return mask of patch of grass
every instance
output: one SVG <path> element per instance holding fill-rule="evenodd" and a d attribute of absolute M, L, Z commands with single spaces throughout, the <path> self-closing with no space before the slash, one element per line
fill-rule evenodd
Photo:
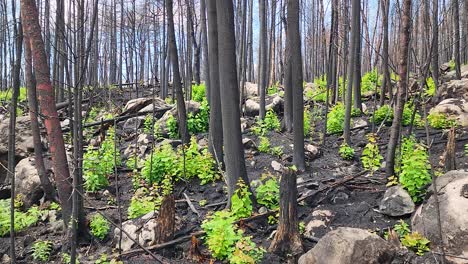
<path fill-rule="evenodd" d="M 17 232 L 25 229 L 37 223 L 45 211 L 41 211 L 37 206 L 33 206 L 27 210 L 29 211 L 23 212 L 15 208 L 15 212 L 14 216 L 15 220 L 14 227 Z M 0 201 L 0 237 L 9 234 L 10 230 L 10 199 L 4 199 Z"/>

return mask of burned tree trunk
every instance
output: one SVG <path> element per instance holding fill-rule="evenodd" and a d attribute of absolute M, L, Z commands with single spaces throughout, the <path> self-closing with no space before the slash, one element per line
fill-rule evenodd
<path fill-rule="evenodd" d="M 63 136 L 56 107 L 53 88 L 50 79 L 50 74 L 44 44 L 41 34 L 41 30 L 38 17 L 38 11 L 34 0 L 21 0 L 22 19 L 25 33 L 29 36 L 31 45 L 31 50 L 33 61 L 34 69 L 36 73 L 38 99 L 41 109 L 41 113 L 45 120 L 44 121 L 50 145 L 50 150 L 56 183 L 59 197 L 62 209 L 62 214 L 65 226 L 68 226 L 72 208 L 72 202 L 70 198 L 72 194 L 72 189 L 71 180 L 65 148 Z"/>

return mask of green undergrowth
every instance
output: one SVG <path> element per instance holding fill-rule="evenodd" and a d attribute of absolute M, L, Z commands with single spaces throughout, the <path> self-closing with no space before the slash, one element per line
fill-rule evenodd
<path fill-rule="evenodd" d="M 249 197 L 250 193 L 246 185 L 241 180 L 231 200 L 231 210 L 218 211 L 210 215 L 203 221 L 202 228 L 206 233 L 204 240 L 213 257 L 218 260 L 226 261 L 232 264 L 259 263 L 263 257 L 265 250 L 254 243 L 251 236 L 246 236 L 245 233 L 235 222 L 242 218 L 249 217 L 252 213 L 252 203 Z"/>
<path fill-rule="evenodd" d="M 17 198 L 15 202 L 14 224 L 14 228 L 16 232 L 21 231 L 35 224 L 40 220 L 42 216 L 48 213 L 48 210 L 56 210 L 60 208 L 57 204 L 53 203 L 46 209 L 41 210 L 38 206 L 32 206 L 26 211 L 21 210 L 20 207 L 22 207 L 22 202 Z M 2 199 L 0 202 L 0 237 L 7 235 L 10 231 L 10 216 L 11 218 L 10 209 L 10 199 Z"/>
<path fill-rule="evenodd" d="M 88 148 L 84 155 L 83 168 L 84 187 L 87 192 L 95 192 L 101 190 L 109 185 L 108 177 L 114 173 L 114 165 L 119 166 L 121 162 L 119 149 L 115 150 L 115 132 L 113 128 L 110 128 L 107 133 L 106 137 L 99 148 L 95 149 Z"/>

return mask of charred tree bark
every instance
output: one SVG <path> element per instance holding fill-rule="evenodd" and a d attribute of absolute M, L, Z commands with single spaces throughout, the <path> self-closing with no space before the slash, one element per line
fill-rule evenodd
<path fill-rule="evenodd" d="M 411 18 L 411 0 L 404 0 L 403 5 L 401 19 L 400 39 L 399 70 L 399 78 L 398 89 L 396 101 L 396 106 L 394 112 L 394 117 L 390 133 L 390 138 L 388 143 L 386 161 L 386 175 L 390 176 L 394 175 L 395 154 L 399 139 L 403 110 L 405 103 L 406 94 L 408 86 L 408 60 L 410 36 Z"/>
<path fill-rule="evenodd" d="M 187 128 L 187 119 L 185 103 L 184 97 L 181 84 L 181 79 L 179 70 L 179 66 L 177 46 L 175 38 L 174 22 L 173 13 L 173 0 L 166 0 L 166 5 L 168 24 L 168 41 L 170 56 L 172 62 L 173 76 L 173 85 L 176 96 L 177 104 L 177 109 L 179 125 L 179 133 L 183 142 L 186 143 L 189 141 L 189 136 Z"/>
<path fill-rule="evenodd" d="M 52 201 L 56 199 L 56 195 L 55 190 L 50 181 L 47 174 L 43 158 L 43 152 L 41 139 L 38 118 L 37 114 L 38 114 L 37 96 L 34 75 L 33 77 L 32 66 L 31 49 L 29 37 L 25 33 L 24 40 L 25 64 L 25 79 L 26 85 L 28 92 L 28 100 L 29 114 L 31 121 L 31 130 L 33 138 L 34 147 L 35 165 L 41 184 L 46 200 Z"/>
<path fill-rule="evenodd" d="M 454 31 L 454 46 L 453 55 L 455 62 L 455 67 L 456 77 L 459 81 L 461 78 L 461 69 L 460 48 L 460 25 L 459 20 L 460 22 L 459 9 L 459 1 L 457 0 L 452 0 L 452 4 Z"/>
<path fill-rule="evenodd" d="M 280 199 L 279 222 L 276 234 L 268 250 L 272 252 L 283 255 L 289 255 L 296 256 L 302 253 L 303 250 L 302 243 L 299 232 L 299 223 L 297 213 L 297 193 L 296 174 L 288 169 L 283 174 L 280 181 Z"/>
<path fill-rule="evenodd" d="M 235 38 L 234 25 L 234 11 L 232 1 L 215 1 L 216 3 L 218 34 L 219 74 L 220 84 L 222 94 L 221 99 L 221 105 L 225 158 L 227 181 L 229 204 L 239 179 L 241 179 L 250 187 L 245 165 L 244 152 L 241 134 L 239 100 L 239 84 L 237 78 Z"/>
<path fill-rule="evenodd" d="M 386 93 L 388 90 L 390 101 L 392 100 L 392 94 L 393 96 L 391 85 L 389 65 L 389 55 L 388 51 L 389 47 L 388 32 L 389 27 L 388 18 L 389 14 L 390 0 L 382 0 L 381 2 L 382 8 L 381 6 L 382 12 L 382 19 L 383 41 L 382 58 L 383 78 L 381 90 L 380 107 L 384 105 L 386 97 Z"/>
<path fill-rule="evenodd" d="M 219 166 L 222 167 L 223 162 L 223 129 L 221 109 L 220 79 L 219 66 L 218 36 L 217 21 L 216 0 L 207 0 L 208 28 L 208 40 L 209 44 L 208 46 L 209 50 L 208 55 L 209 62 L 210 92 L 210 113 L 209 138 L 210 136 L 209 145 L 209 149 L 215 158 Z"/>
<path fill-rule="evenodd" d="M 36 73 L 38 99 L 41 109 L 41 113 L 45 119 L 44 123 L 47 131 L 55 178 L 62 209 L 62 215 L 65 226 L 68 226 L 72 208 L 71 198 L 72 190 L 71 179 L 69 170 L 61 127 L 55 104 L 54 91 L 50 79 L 50 75 L 43 39 L 42 41 L 41 30 L 38 18 L 38 12 L 34 0 L 21 0 L 21 6 L 24 29 L 25 33 L 29 36 L 31 43 L 31 50 L 33 61 L 34 69 Z"/>
<path fill-rule="evenodd" d="M 265 98 L 267 86 L 267 65 L 268 61 L 267 50 L 267 41 L 268 43 L 267 34 L 267 19 L 266 0 L 259 0 L 259 9 L 260 25 L 260 29 L 259 34 L 260 32 L 259 61 L 259 69 L 258 80 L 259 78 L 258 86 L 260 99 L 260 107 L 259 114 L 260 120 L 264 118 L 266 113 L 265 106 Z"/>

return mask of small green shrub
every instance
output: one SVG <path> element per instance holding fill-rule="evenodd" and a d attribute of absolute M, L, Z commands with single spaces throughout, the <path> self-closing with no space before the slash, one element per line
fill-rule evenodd
<path fill-rule="evenodd" d="M 240 238 L 239 234 L 235 232 L 234 225 L 235 217 L 228 211 L 219 211 L 208 217 L 207 220 L 203 221 L 202 227 L 206 234 L 205 238 L 207 245 L 211 252 L 214 257 L 222 260 L 227 258 L 232 255 L 235 249 L 235 244 Z"/>
<path fill-rule="evenodd" d="M 136 196 L 132 197 L 130 205 L 128 209 L 128 218 L 131 219 L 137 218 L 146 214 L 156 209 L 157 207 L 156 202 L 155 202 L 153 197 L 152 196 L 148 196 L 140 197 Z"/>
<path fill-rule="evenodd" d="M 269 153 L 270 151 L 270 147 L 271 145 L 269 139 L 266 137 L 262 136 L 259 138 L 260 140 L 258 148 L 259 151 L 265 153 Z"/>
<path fill-rule="evenodd" d="M 192 85 L 192 98 L 193 100 L 201 103 L 202 102 L 206 100 L 206 87 L 204 83 L 200 83 L 202 84 L 196 85 L 197 84 Z"/>
<path fill-rule="evenodd" d="M 148 115 L 145 116 L 144 123 L 144 133 L 147 134 L 151 134 L 152 128 L 153 120 L 152 116 L 148 114 Z"/>
<path fill-rule="evenodd" d="M 267 93 L 269 95 L 274 95 L 278 93 L 279 91 L 279 82 L 276 82 L 276 83 L 269 87 L 268 86 Z"/>
<path fill-rule="evenodd" d="M 417 232 L 411 232 L 408 224 L 402 220 L 398 220 L 400 221 L 394 225 L 393 229 L 397 234 L 402 245 L 413 251 L 418 255 L 422 255 L 430 250 L 429 245 L 430 241 L 419 233 Z M 388 239 L 388 231 L 385 234 L 385 239 Z"/>
<path fill-rule="evenodd" d="M 345 143 L 343 144 L 342 144 L 339 150 L 339 153 L 342 159 L 348 160 L 352 160 L 354 158 L 355 154 L 355 150 L 351 147 Z"/>
<path fill-rule="evenodd" d="M 255 191 L 258 204 L 262 205 L 266 207 L 271 210 L 276 209 L 279 207 L 279 186 L 277 180 L 274 178 L 270 178 L 257 187 Z"/>
<path fill-rule="evenodd" d="M 166 125 L 168 130 L 168 134 L 169 138 L 175 139 L 179 137 L 178 129 L 178 125 L 177 121 L 175 117 L 171 115 L 168 119 L 167 118 Z"/>
<path fill-rule="evenodd" d="M 304 110 L 304 136 L 308 136 L 309 135 L 311 130 L 312 120 L 313 118 L 312 113 L 309 109 L 309 107 L 305 107 Z"/>
<path fill-rule="evenodd" d="M 87 191 L 91 192 L 95 192 L 104 188 L 108 186 L 108 176 L 114 172 L 114 160 L 118 166 L 121 162 L 120 157 L 120 153 L 118 150 L 114 153 L 114 140 L 115 136 L 114 129 L 109 129 L 108 133 L 105 139 L 98 150 L 88 149 L 84 155 L 83 170 L 84 174 L 83 177 L 85 181 L 84 186 Z"/>
<path fill-rule="evenodd" d="M 49 260 L 50 254 L 53 248 L 52 243 L 52 242 L 45 240 L 37 240 L 32 246 L 32 256 L 34 260 L 42 262 L 46 262 Z"/>
<path fill-rule="evenodd" d="M 361 80 L 361 91 L 363 94 L 375 91 L 377 86 L 380 86 L 381 84 L 379 79 L 380 79 L 376 69 L 374 69 L 364 74 Z"/>
<path fill-rule="evenodd" d="M 219 260 L 227 260 L 231 263 L 241 264 L 246 263 L 255 263 L 261 260 L 265 251 L 264 249 L 256 247 L 255 243 L 252 242 L 250 237 L 244 236 L 243 231 L 238 229 L 233 223 L 242 217 L 250 216 L 252 209 L 252 205 L 249 196 L 250 194 L 247 189 L 247 187 L 241 180 L 238 184 L 239 187 L 233 196 L 231 202 L 231 211 L 224 210 L 216 212 L 212 215 L 210 215 L 203 221 L 202 228 L 206 233 L 204 238 L 207 245 L 213 256 Z"/>
<path fill-rule="evenodd" d="M 383 106 L 375 110 L 374 115 L 374 123 L 376 124 L 380 124 L 385 121 L 386 124 L 390 124 L 392 122 L 393 118 L 393 109 L 388 105 L 383 105 Z"/>
<path fill-rule="evenodd" d="M 276 114 L 273 110 L 268 110 L 263 120 L 257 118 L 256 124 L 252 127 L 252 132 L 256 135 L 260 136 L 264 136 L 268 131 L 275 131 L 279 132 L 281 129 L 281 125 L 279 120 Z"/>
<path fill-rule="evenodd" d="M 418 232 L 413 232 L 405 235 L 401 240 L 402 245 L 414 251 L 417 255 L 422 256 L 426 252 L 430 251 L 429 245 L 430 241 Z"/>
<path fill-rule="evenodd" d="M 233 216 L 237 219 L 248 217 L 252 214 L 252 208 L 253 210 L 252 202 L 250 198 L 251 193 L 250 193 L 246 184 L 241 180 L 237 183 L 238 187 L 231 198 L 231 212 Z"/>
<path fill-rule="evenodd" d="M 200 152 L 195 137 L 192 137 L 189 145 L 186 146 L 185 152 L 185 171 L 184 169 L 184 162 L 182 150 L 180 148 L 177 152 L 173 150 L 171 145 L 165 144 L 154 150 L 151 160 L 151 155 L 146 159 L 145 164 L 142 170 L 142 176 L 148 184 L 159 183 L 167 176 L 176 180 L 183 178 L 184 170 L 186 180 L 196 177 L 200 178 L 202 185 L 218 179 L 219 175 L 215 170 L 215 160 L 206 148 Z"/>
<path fill-rule="evenodd" d="M 451 119 L 444 115 L 446 114 L 433 112 L 428 115 L 427 118 L 430 126 L 436 129 L 444 129 L 449 128 L 456 125 L 456 120 Z"/>
<path fill-rule="evenodd" d="M 464 147 L 465 156 L 468 156 L 468 144 L 465 144 Z"/>
<path fill-rule="evenodd" d="M 434 81 L 432 77 L 430 77 L 426 79 L 426 84 L 424 94 L 427 97 L 433 97 L 435 94 L 436 90 L 436 86 Z"/>
<path fill-rule="evenodd" d="M 100 214 L 95 214 L 92 218 L 90 224 L 91 231 L 92 235 L 96 237 L 101 240 L 105 238 L 108 233 L 110 229 L 110 226 L 108 221 Z"/>
<path fill-rule="evenodd" d="M 407 126 L 410 125 L 411 121 L 415 106 L 414 105 L 412 102 L 407 102 L 404 107 L 403 113 L 402 116 L 402 124 L 403 126 Z M 420 127 L 424 126 L 424 124 L 420 115 L 417 111 L 415 114 L 414 121 L 414 125 L 418 127 Z"/>
<path fill-rule="evenodd" d="M 199 112 L 195 114 L 191 113 L 188 113 L 187 118 L 187 128 L 189 133 L 191 134 L 195 134 L 205 132 L 207 132 L 209 127 L 209 108 L 208 104 L 206 100 L 204 100 L 201 104 Z"/>
<path fill-rule="evenodd" d="M 270 153 L 275 156 L 280 157 L 284 154 L 283 149 L 283 147 L 281 146 L 276 146 L 271 148 L 271 152 Z"/>
<path fill-rule="evenodd" d="M 399 178 L 400 182 L 410 195 L 415 202 L 420 201 L 424 192 L 423 188 L 431 182 L 431 178 L 429 170 L 430 168 L 429 160 L 427 151 L 423 145 L 416 142 L 413 136 L 409 138 L 404 138 L 401 147 L 401 157 L 399 157 L 401 166 L 401 172 Z"/>
<path fill-rule="evenodd" d="M 380 153 L 377 143 L 376 137 L 374 134 L 370 134 L 366 137 L 368 137 L 368 142 L 365 147 L 362 153 L 361 159 L 364 169 L 369 170 L 372 174 L 380 168 L 383 158 Z"/>
<path fill-rule="evenodd" d="M 14 227 L 15 231 L 20 231 L 28 227 L 33 225 L 39 221 L 44 212 L 40 210 L 37 206 L 32 206 L 27 212 L 23 212 L 15 209 L 14 219 Z M 0 202 L 0 237 L 7 235 L 10 231 L 10 216 L 11 218 L 10 209 L 10 199 L 2 199 Z"/>
<path fill-rule="evenodd" d="M 329 133 L 334 134 L 342 132 L 344 127 L 345 109 L 344 105 L 341 103 L 337 103 L 335 106 L 330 109 L 330 111 L 327 116 L 327 133 Z"/>

